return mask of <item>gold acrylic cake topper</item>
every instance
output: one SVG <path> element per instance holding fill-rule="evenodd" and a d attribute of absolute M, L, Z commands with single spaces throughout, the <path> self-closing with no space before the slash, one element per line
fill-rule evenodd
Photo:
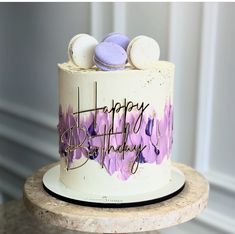
<path fill-rule="evenodd" d="M 137 171 L 139 164 L 139 158 L 141 153 L 146 147 L 146 145 L 139 144 L 137 145 L 133 144 L 132 146 L 127 145 L 127 139 L 129 134 L 130 128 L 130 124 L 126 121 L 127 113 L 132 111 L 134 109 L 138 111 L 137 117 L 133 126 L 133 133 L 136 134 L 139 132 L 142 123 L 143 117 L 144 112 L 149 105 L 142 102 L 141 104 L 130 101 L 127 102 L 125 97 L 123 104 L 119 102 L 112 101 L 112 107 L 108 109 L 108 106 L 98 107 L 98 93 L 97 82 L 95 82 L 95 107 L 90 109 L 84 110 L 80 110 L 80 91 L 78 86 L 77 90 L 78 102 L 77 111 L 72 114 L 77 117 L 77 123 L 73 126 L 65 130 L 62 134 L 60 139 L 63 144 L 64 135 L 67 135 L 69 140 L 66 147 L 65 152 L 69 153 L 73 152 L 78 149 L 83 149 L 86 153 L 84 162 L 77 166 L 73 167 L 69 166 L 68 160 L 67 156 L 67 170 L 71 170 L 76 169 L 86 164 L 90 160 L 89 156 L 93 154 L 93 151 L 98 151 L 99 147 L 94 147 L 90 152 L 85 145 L 84 147 L 84 142 L 89 139 L 89 140 L 98 137 L 103 137 L 103 143 L 100 149 L 101 155 L 101 165 L 103 169 L 105 156 L 111 152 L 111 151 L 119 153 L 122 153 L 122 161 L 125 157 L 125 152 L 135 152 L 136 157 L 131 167 L 131 172 L 133 175 Z M 80 114 L 85 113 L 94 112 L 94 128 L 96 128 L 97 122 L 97 114 L 99 110 L 103 112 L 111 115 L 111 125 L 109 126 L 104 125 L 103 133 L 97 134 L 92 136 L 88 133 L 88 129 L 84 126 L 80 126 Z M 115 115 L 121 111 L 123 111 L 123 122 L 122 131 L 115 131 L 114 128 Z M 118 134 L 122 134 L 122 144 L 117 146 L 116 147 L 110 144 L 110 139 L 111 135 L 115 135 Z M 84 132 L 83 133 L 84 137 L 79 144 L 71 144 L 71 140 L 74 136 L 74 128 L 80 133 Z"/>

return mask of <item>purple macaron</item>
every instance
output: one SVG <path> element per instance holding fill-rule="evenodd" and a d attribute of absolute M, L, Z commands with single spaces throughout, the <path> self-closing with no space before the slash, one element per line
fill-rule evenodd
<path fill-rule="evenodd" d="M 127 60 L 127 54 L 125 50 L 120 46 L 114 43 L 110 42 L 102 42 L 96 46 L 95 49 L 95 53 L 93 59 L 97 67 L 104 71 L 110 71 L 121 70 L 125 68 L 125 64 Z"/>
<path fill-rule="evenodd" d="M 126 50 L 130 41 L 128 37 L 127 36 L 120 33 L 114 32 L 113 32 L 109 34 L 101 41 L 106 42 L 112 42 L 119 45 L 125 50 Z"/>

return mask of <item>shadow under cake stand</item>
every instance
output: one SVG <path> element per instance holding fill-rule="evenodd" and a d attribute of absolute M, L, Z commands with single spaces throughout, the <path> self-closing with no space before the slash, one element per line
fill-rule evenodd
<path fill-rule="evenodd" d="M 209 185 L 206 179 L 199 173 L 195 170 L 183 164 L 175 163 L 173 161 L 173 165 L 182 171 L 185 175 L 186 181 L 184 189 L 177 195 L 170 199 L 154 204 L 142 206 L 126 208 L 100 208 L 77 205 L 60 200 L 48 194 L 43 188 L 42 179 L 45 172 L 57 164 L 52 164 L 45 166 L 32 174 L 26 181 L 24 187 L 24 194 L 23 198 L 26 207 L 29 212 L 45 223 L 48 223 L 68 229 L 86 232 L 105 233 L 121 233 L 140 232 L 157 230 L 183 223 L 194 218 L 207 206 L 209 191 Z"/>

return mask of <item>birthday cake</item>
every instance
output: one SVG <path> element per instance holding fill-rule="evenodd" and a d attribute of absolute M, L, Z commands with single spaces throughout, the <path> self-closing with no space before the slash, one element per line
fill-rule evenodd
<path fill-rule="evenodd" d="M 159 61 L 160 50 L 158 44 L 154 39 L 144 36 L 139 36 L 130 41 L 127 36 L 117 33 L 110 33 L 99 44 L 96 39 L 86 34 L 79 34 L 70 41 L 68 50 L 69 56 L 69 61 L 58 65 L 59 73 L 59 122 L 58 126 L 60 162 L 60 180 L 67 188 L 80 192 L 100 196 L 120 196 L 147 193 L 163 187 L 168 184 L 171 178 L 171 160 L 173 128 L 173 87 L 174 65 L 166 61 Z"/>

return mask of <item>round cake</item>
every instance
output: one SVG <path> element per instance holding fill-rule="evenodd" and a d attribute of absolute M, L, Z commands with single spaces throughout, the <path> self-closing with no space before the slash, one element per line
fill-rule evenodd
<path fill-rule="evenodd" d="M 174 66 L 171 62 L 157 61 L 152 68 L 141 70 L 129 65 L 125 65 L 124 69 L 118 70 L 103 71 L 94 66 L 88 69 L 81 68 L 70 62 L 58 65 L 59 71 L 59 122 L 58 126 L 60 162 L 60 180 L 67 188 L 87 194 L 102 196 L 121 196 L 141 194 L 157 190 L 168 184 L 171 178 L 171 158 L 173 130 L 173 88 Z"/>

